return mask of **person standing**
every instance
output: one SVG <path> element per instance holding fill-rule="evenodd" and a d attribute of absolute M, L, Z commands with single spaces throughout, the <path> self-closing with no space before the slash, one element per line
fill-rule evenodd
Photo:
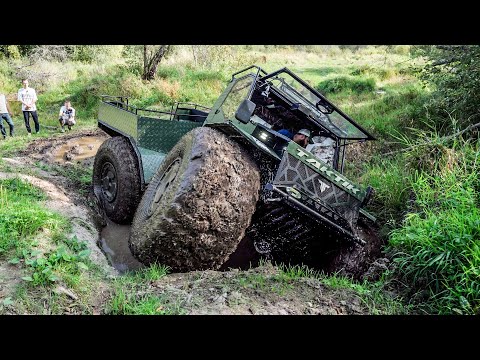
<path fill-rule="evenodd" d="M 29 136 L 31 136 L 30 120 L 29 118 L 31 114 L 35 124 L 35 130 L 37 134 L 40 129 L 36 105 L 37 97 L 35 90 L 29 86 L 28 79 L 23 79 L 22 83 L 23 87 L 19 89 L 18 94 L 18 99 L 22 104 L 22 109 L 24 117 L 25 123 L 26 128 Z"/>
<path fill-rule="evenodd" d="M 60 109 L 59 116 L 59 120 L 61 127 L 61 132 L 64 132 L 64 126 L 67 125 L 69 130 L 71 130 L 71 126 L 72 126 L 76 123 L 75 116 L 75 109 L 71 106 L 71 102 L 69 100 L 65 100 L 64 104 Z"/>
<path fill-rule="evenodd" d="M 6 94 L 0 93 L 0 131 L 3 136 L 4 140 L 6 137 L 6 132 L 5 128 L 3 124 L 3 120 L 5 119 L 9 126 L 10 130 L 10 136 L 14 137 L 14 125 L 11 117 L 12 113 L 5 95 Z"/>

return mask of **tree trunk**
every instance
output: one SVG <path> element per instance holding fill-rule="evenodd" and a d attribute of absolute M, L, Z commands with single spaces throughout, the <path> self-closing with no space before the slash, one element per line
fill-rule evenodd
<path fill-rule="evenodd" d="M 161 45 L 157 50 L 153 52 L 152 56 L 149 59 L 147 52 L 147 45 L 144 45 L 144 70 L 142 75 L 142 79 L 147 80 L 153 80 L 155 77 L 159 63 L 162 60 L 169 48 L 169 45 Z"/>
<path fill-rule="evenodd" d="M 142 78 L 144 78 L 144 77 L 147 72 L 147 63 L 148 65 L 147 56 L 147 45 L 144 45 L 143 48 L 143 69 Z"/>

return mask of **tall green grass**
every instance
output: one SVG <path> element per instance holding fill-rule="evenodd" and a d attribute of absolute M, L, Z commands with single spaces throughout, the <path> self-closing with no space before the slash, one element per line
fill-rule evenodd
<path fill-rule="evenodd" d="M 362 175 L 362 183 L 367 184 L 373 187 L 375 191 L 372 201 L 369 206 L 369 211 L 371 211 L 384 223 L 388 223 L 390 229 L 398 224 L 405 211 L 411 195 L 411 183 L 410 185 L 411 174 L 406 168 L 402 157 L 388 158 L 384 158 L 376 155 L 369 165 L 365 166 L 365 171 Z"/>
<path fill-rule="evenodd" d="M 414 291 L 427 290 L 429 297 L 421 306 L 431 313 L 448 314 L 455 313 L 480 314 L 480 179 L 480 169 L 478 163 L 480 155 L 478 146 L 465 145 L 457 148 L 459 158 L 454 167 L 447 167 L 433 173 L 418 172 L 412 183 L 412 188 L 415 195 L 415 210 L 406 216 L 403 226 L 393 231 L 390 237 L 390 250 L 398 267 L 397 274 L 406 279 Z"/>

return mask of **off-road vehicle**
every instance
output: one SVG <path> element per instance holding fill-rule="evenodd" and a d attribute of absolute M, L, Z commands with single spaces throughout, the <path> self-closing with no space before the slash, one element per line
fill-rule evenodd
<path fill-rule="evenodd" d="M 363 187 L 344 176 L 346 146 L 355 142 L 374 139 L 371 135 L 319 92 L 286 68 L 270 73 L 257 66 L 253 65 L 232 75 L 231 81 L 211 108 L 189 103 L 175 103 L 170 111 L 141 109 L 131 105 L 126 97 L 103 96 L 98 113 L 98 126 L 113 137 L 103 143 L 95 158 L 93 179 L 94 189 L 108 217 L 118 223 L 132 223 L 129 245 L 133 255 L 145 264 L 157 262 L 170 266 L 174 271 L 218 269 L 232 256 L 249 248 L 274 260 L 310 263 L 318 262 L 324 254 L 348 243 L 365 244 L 356 231 L 357 220 L 361 214 L 371 218 L 363 209 L 371 197 L 372 189 Z M 289 137 L 302 129 L 310 130 L 309 144 L 304 148 Z"/>

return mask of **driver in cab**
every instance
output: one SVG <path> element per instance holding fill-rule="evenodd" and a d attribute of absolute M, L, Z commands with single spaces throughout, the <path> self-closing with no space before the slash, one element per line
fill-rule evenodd
<path fill-rule="evenodd" d="M 302 129 L 293 135 L 292 134 L 289 130 L 285 129 L 282 129 L 278 131 L 279 133 L 288 137 L 294 141 L 296 143 L 304 148 L 308 145 L 311 134 L 310 130 L 306 129 Z"/>

